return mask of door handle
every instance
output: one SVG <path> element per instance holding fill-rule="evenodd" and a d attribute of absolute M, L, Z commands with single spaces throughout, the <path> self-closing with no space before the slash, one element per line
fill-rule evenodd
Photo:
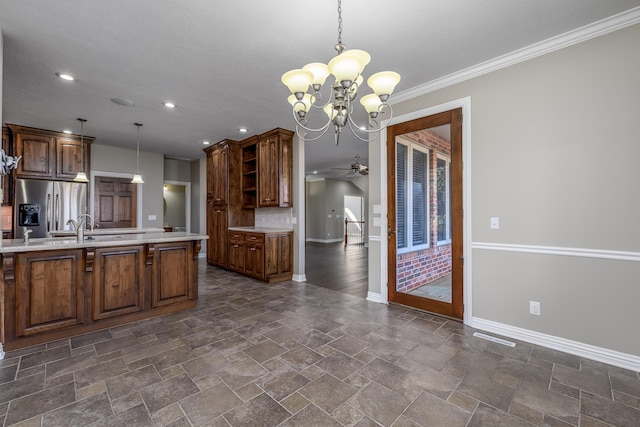
<path fill-rule="evenodd" d="M 395 231 L 396 230 L 394 230 L 389 226 L 387 230 L 388 235 L 388 239 L 390 240 L 393 233 L 394 235 Z"/>

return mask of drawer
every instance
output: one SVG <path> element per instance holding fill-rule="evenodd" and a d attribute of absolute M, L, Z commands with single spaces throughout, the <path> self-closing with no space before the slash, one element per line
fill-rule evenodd
<path fill-rule="evenodd" d="M 266 236 L 262 233 L 246 233 L 246 238 L 244 239 L 248 242 L 264 242 Z"/>
<path fill-rule="evenodd" d="M 229 230 L 229 234 L 228 238 L 231 240 L 235 240 L 239 241 L 241 240 L 245 240 L 246 236 L 246 233 L 237 231 Z"/>

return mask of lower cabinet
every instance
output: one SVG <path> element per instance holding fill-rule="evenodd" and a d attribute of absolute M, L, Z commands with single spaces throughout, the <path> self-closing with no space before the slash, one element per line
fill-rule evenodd
<path fill-rule="evenodd" d="M 93 282 L 93 319 L 97 320 L 140 311 L 144 309 L 144 246 L 99 248 L 95 250 Z"/>
<path fill-rule="evenodd" d="M 245 233 L 229 231 L 229 244 L 228 253 L 229 269 L 237 272 L 244 273 L 245 271 Z"/>
<path fill-rule="evenodd" d="M 84 284 L 83 251 L 79 250 L 58 251 L 53 255 L 47 252 L 36 252 L 20 253 L 15 256 L 15 277 L 16 283 L 21 285 L 15 287 L 15 304 L 11 311 L 15 310 L 15 336 L 20 337 L 43 333 L 78 325 L 84 323 Z"/>
<path fill-rule="evenodd" d="M 245 274 L 260 280 L 265 280 L 264 259 L 264 234 L 258 233 L 246 233 L 245 254 Z"/>
<path fill-rule="evenodd" d="M 194 293 L 198 291 L 192 284 L 194 280 L 193 275 L 193 267 L 190 261 L 193 257 L 190 247 L 190 242 L 180 242 L 178 243 L 171 243 L 155 244 L 155 249 L 152 278 L 151 300 L 153 308 L 165 306 L 194 299 Z M 195 281 L 197 284 L 197 275 Z"/>
<path fill-rule="evenodd" d="M 102 246 L 67 249 L 37 250 L 26 252 L 0 253 L 0 341 L 6 350 L 14 349 L 64 338 L 193 307 L 196 303 L 198 292 L 198 254 L 201 244 L 199 240 L 150 243 L 115 246 Z"/>
<path fill-rule="evenodd" d="M 230 230 L 228 250 L 229 260 L 229 269 L 257 279 L 272 283 L 291 279 L 293 270 L 293 239 L 292 232 L 267 233 L 253 232 L 246 232 Z"/>

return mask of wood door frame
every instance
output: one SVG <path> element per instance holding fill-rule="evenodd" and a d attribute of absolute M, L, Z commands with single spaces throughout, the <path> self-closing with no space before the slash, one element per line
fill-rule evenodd
<path fill-rule="evenodd" d="M 130 179 L 134 178 L 132 174 L 92 170 L 90 174 L 89 193 L 87 196 L 89 201 L 89 212 L 93 214 L 95 207 L 95 202 L 94 198 L 96 177 L 126 178 Z M 136 189 L 136 228 L 142 228 L 142 210 L 143 206 L 142 201 L 143 200 L 142 196 L 144 184 L 139 184 Z"/>
<path fill-rule="evenodd" d="M 462 294 L 464 312 L 461 319 L 468 325 L 472 317 L 471 272 L 471 239 L 470 170 L 471 124 L 471 97 L 467 97 L 409 113 L 392 119 L 385 124 L 389 126 L 402 123 L 456 109 L 461 109 L 464 119 L 461 130 L 462 136 L 462 197 L 460 209 L 465 213 L 459 226 L 462 230 L 462 252 L 465 256 L 464 263 L 462 269 L 463 279 Z M 383 211 L 381 235 L 380 271 L 382 283 L 381 293 L 378 300 L 371 292 L 369 299 L 388 303 L 390 283 L 386 283 L 390 277 L 389 271 L 395 271 L 395 259 L 389 259 L 389 240 L 385 236 L 389 222 L 388 218 L 393 214 Z M 388 188 L 387 157 L 388 153 L 387 146 L 391 142 L 394 149 L 393 154 L 395 158 L 395 141 L 389 141 L 387 131 L 381 134 L 379 150 L 381 173 L 381 200 L 383 209 L 388 209 L 389 201 Z M 393 167 L 394 179 L 395 183 L 395 167 Z"/>

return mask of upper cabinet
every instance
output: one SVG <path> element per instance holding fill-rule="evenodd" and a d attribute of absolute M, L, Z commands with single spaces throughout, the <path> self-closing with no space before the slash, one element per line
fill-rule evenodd
<path fill-rule="evenodd" d="M 207 157 L 207 199 L 217 205 L 223 205 L 228 203 L 228 185 L 229 165 L 229 142 L 223 141 L 205 150 Z M 230 143 L 237 143 L 234 141 L 230 141 Z"/>
<path fill-rule="evenodd" d="M 82 144 L 80 135 L 70 135 L 59 132 L 14 125 L 7 125 L 11 130 L 13 138 L 13 156 L 23 156 L 16 169 L 16 178 L 31 178 L 70 181 L 75 177 L 78 172 L 85 172 L 89 177 L 89 159 L 90 145 L 95 138 L 86 136 Z"/>
<path fill-rule="evenodd" d="M 257 170 L 258 174 L 257 197 L 257 207 L 293 207 L 292 196 L 292 146 L 293 132 L 281 128 L 277 128 L 258 136 L 257 147 Z"/>

